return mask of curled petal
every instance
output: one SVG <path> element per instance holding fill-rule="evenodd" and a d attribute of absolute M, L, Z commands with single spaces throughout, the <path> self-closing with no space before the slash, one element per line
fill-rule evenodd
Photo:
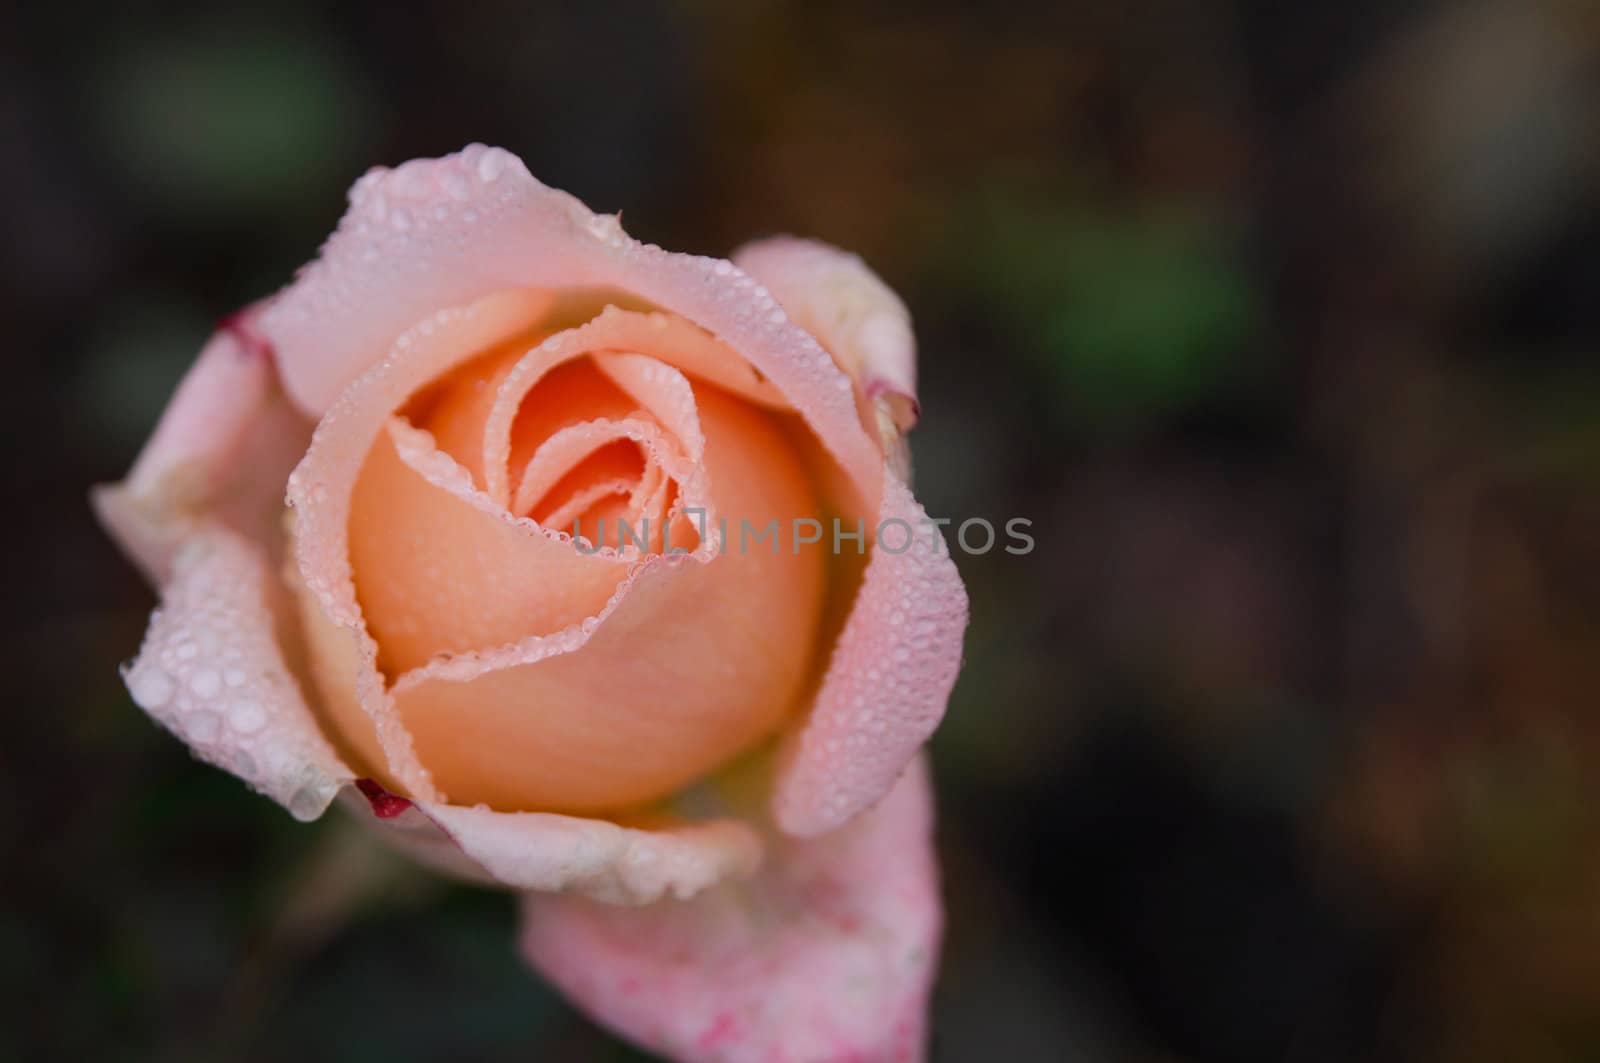
<path fill-rule="evenodd" d="M 903 434 L 915 424 L 919 413 L 916 398 L 916 350 L 910 315 L 902 300 L 857 256 L 817 241 L 777 236 L 748 244 L 733 253 L 733 262 L 766 285 L 792 318 L 812 333 L 854 379 L 870 401 L 883 403 L 896 430 Z"/>
<path fill-rule="evenodd" d="M 593 319 L 580 326 L 554 333 L 510 366 L 471 400 L 480 408 L 462 419 L 483 440 L 482 482 L 493 498 L 514 508 L 508 471 L 527 460 L 527 444 L 517 437 L 522 435 L 535 446 L 571 420 L 559 393 L 530 411 L 525 403 L 530 391 L 556 367 L 591 352 L 633 402 L 656 410 L 697 461 L 701 448 L 699 428 L 675 422 L 693 414 L 693 397 L 685 394 L 688 386 L 652 378 L 666 374 L 631 370 L 626 361 L 647 350 L 650 361 L 674 371 L 686 371 L 766 406 L 782 406 L 782 397 L 735 353 L 684 319 L 661 313 L 643 314 L 607 306 Z M 592 410 L 590 417 L 609 415 L 591 401 L 571 405 Z"/>
<path fill-rule="evenodd" d="M 735 819 L 669 823 L 640 829 L 602 820 L 548 813 L 506 812 L 429 802 L 405 802 L 397 808 L 380 804 L 387 795 L 365 793 L 373 817 L 388 839 L 434 868 L 472 880 L 515 889 L 571 893 L 610 905 L 643 905 L 667 898 L 686 899 L 726 879 L 748 876 L 760 864 L 762 839 L 751 827 Z"/>
<path fill-rule="evenodd" d="M 662 423 L 681 444 L 686 454 L 692 461 L 699 462 L 704 456 L 705 438 L 698 416 L 695 396 L 690 383 L 680 371 L 654 357 L 626 353 L 600 355 L 598 361 L 603 370 L 644 409 Z"/>
<path fill-rule="evenodd" d="M 636 408 L 606 377 L 574 351 L 549 352 L 544 342 L 531 350 L 523 350 L 527 343 L 510 341 L 495 354 L 474 361 L 437 382 L 438 400 L 421 412 L 420 423 L 435 436 L 440 447 L 460 462 L 498 505 L 509 506 L 509 459 L 519 468 L 526 462 L 529 448 L 540 439 L 581 419 L 624 417 Z M 538 402 L 523 401 L 536 383 L 542 391 Z M 486 431 L 492 417 L 500 419 L 498 437 Z M 529 361 L 541 361 L 537 373 L 529 373 Z M 515 397 L 502 394 L 515 388 Z"/>
<path fill-rule="evenodd" d="M 182 739 L 199 758 L 233 773 L 304 821 L 318 817 L 352 774 L 322 734 L 286 664 L 275 634 L 276 613 L 269 603 L 276 591 L 260 548 L 227 529 L 212 526 L 191 536 L 173 556 L 170 576 L 138 657 L 123 673 L 134 701 L 159 723 Z"/>
<path fill-rule="evenodd" d="M 924 1008 L 935 965 L 941 921 L 933 852 L 931 793 L 925 764 L 918 762 L 872 812 L 825 838 L 774 844 L 760 872 L 748 880 L 725 883 L 686 902 L 665 902 L 644 908 L 617 908 L 574 897 L 529 896 L 524 900 L 522 946 L 528 958 L 595 1019 L 668 1058 L 695 1063 L 909 1061 L 922 1058 Z"/>
<path fill-rule="evenodd" d="M 885 795 L 941 720 L 960 665 L 968 608 L 965 589 L 944 541 L 903 482 L 887 471 L 876 544 L 848 619 L 835 647 L 823 682 L 805 726 L 790 739 L 773 798 L 773 814 L 783 831 L 810 838 L 834 829 Z"/>
<path fill-rule="evenodd" d="M 529 630 L 557 631 L 602 609 L 625 573 L 625 564 L 614 555 L 583 555 L 565 539 L 504 511 L 480 492 L 463 469 L 434 446 L 432 437 L 395 417 L 378 440 L 359 480 L 351 515 L 351 551 L 368 625 L 382 647 L 385 666 L 397 672 L 422 665 L 437 654 L 466 651 L 515 641 Z"/>
<path fill-rule="evenodd" d="M 675 445 L 668 441 L 654 423 L 636 416 L 616 421 L 602 420 L 579 422 L 551 435 L 529 458 L 513 499 L 512 512 L 528 512 L 586 456 L 602 455 L 606 445 L 626 441 L 635 444 L 649 457 L 645 471 L 667 469 L 681 481 L 695 481 L 696 490 L 699 486 L 693 466 L 682 460 Z M 547 525 L 551 531 L 565 531 L 563 524 L 552 521 Z"/>
<path fill-rule="evenodd" d="M 418 760 L 408 731 L 395 713 L 378 666 L 378 646 L 366 628 L 352 576 L 350 529 L 354 490 L 362 466 L 393 411 L 425 385 L 472 354 L 505 341 L 530 327 L 551 304 L 548 294 L 510 290 L 466 307 L 444 309 L 424 318 L 396 340 L 391 350 L 356 381 L 321 419 L 303 458 L 289 477 L 287 497 L 294 509 L 293 570 L 310 657 L 330 713 L 343 722 L 343 738 L 358 748 L 369 767 L 386 767 L 390 776 L 415 797 L 438 797 L 431 776 Z"/>

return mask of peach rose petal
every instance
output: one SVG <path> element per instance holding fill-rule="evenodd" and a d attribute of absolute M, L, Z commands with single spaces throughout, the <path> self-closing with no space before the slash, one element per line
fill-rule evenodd
<path fill-rule="evenodd" d="M 343 785 L 355 777 L 324 737 L 278 647 L 271 599 L 278 591 L 259 548 L 229 529 L 213 526 L 190 536 L 172 557 L 171 574 L 138 656 L 123 674 L 134 701 L 164 727 L 182 739 L 200 759 L 231 772 L 302 820 L 317 819 Z"/>
<path fill-rule="evenodd" d="M 655 554 L 638 563 L 603 610 L 573 628 L 503 647 L 434 661 L 397 679 L 394 700 L 440 786 L 458 802 L 600 814 L 658 798 L 687 784 L 774 731 L 794 711 L 813 662 L 809 651 L 821 613 L 823 560 L 818 550 L 776 556 L 763 550 L 715 554 L 715 534 L 707 535 L 693 553 Z M 707 510 L 749 516 L 756 524 L 805 512 L 811 490 L 803 468 L 779 429 L 755 408 L 708 387 L 697 396 L 705 443 Z"/>
<path fill-rule="evenodd" d="M 644 508 L 644 498 L 638 494 L 641 486 L 639 481 L 624 479 L 596 481 L 577 489 L 554 509 L 540 519 L 544 526 L 563 529 L 577 525 L 581 528 L 617 527 L 615 522 L 618 518 L 628 521 L 630 528 L 640 527 L 641 518 L 650 518 L 650 513 Z M 612 515 L 605 525 L 598 523 L 603 518 L 597 513 L 602 503 L 612 501 L 621 504 L 623 511 L 618 515 Z M 652 522 L 659 521 L 661 516 L 656 515 Z"/>
<path fill-rule="evenodd" d="M 567 396 L 543 397 L 531 404 L 528 397 L 556 368 L 593 353 L 604 371 L 606 354 L 657 341 L 662 347 L 649 346 L 652 361 L 661 366 L 658 353 L 703 366 L 713 366 L 734 356 L 689 323 L 665 314 L 642 315 L 607 306 L 598 317 L 582 325 L 550 335 L 496 380 L 493 390 L 484 388 L 481 403 L 493 397 L 482 424 L 483 481 L 490 496 L 520 513 L 527 505 L 511 496 L 512 470 L 527 463 L 529 447 L 539 447 L 569 419 L 568 409 L 583 409 L 593 420 L 610 414 L 596 402 L 560 402 Z M 654 379 L 643 370 L 615 360 L 642 355 L 610 353 L 612 369 L 604 374 L 637 404 L 662 407 L 663 419 L 679 437 L 691 460 L 698 461 L 703 444 L 688 383 L 673 369 L 678 381 Z"/>
<path fill-rule="evenodd" d="M 876 500 L 880 492 L 880 449 L 860 424 L 851 380 L 761 285 L 727 260 L 672 253 L 630 239 L 613 216 L 596 215 L 573 197 L 538 183 L 518 158 L 504 150 L 474 145 L 454 155 L 370 171 L 352 187 L 350 208 L 314 263 L 272 302 L 262 326 L 277 347 L 288 393 L 308 413 L 327 411 L 348 384 L 407 328 L 442 307 L 463 306 L 510 288 L 615 287 L 688 319 L 740 353 L 802 416 L 836 461 L 849 473 L 864 499 Z"/>
<path fill-rule="evenodd" d="M 781 829 L 799 837 L 813 837 L 835 829 L 885 795 L 942 719 L 959 668 L 968 607 L 964 586 L 941 536 L 935 544 L 927 515 L 898 477 L 886 470 L 878 538 L 850 614 L 836 644 L 817 698 L 805 725 L 790 738 L 773 796 L 773 814 Z M 909 531 L 907 548 L 898 549 Z"/>
<path fill-rule="evenodd" d="M 668 646 L 681 654 L 685 648 L 677 638 L 669 643 L 653 636 L 674 624 L 693 555 L 653 556 L 638 564 L 599 614 L 561 632 L 525 639 L 511 647 L 438 659 L 401 676 L 392 690 L 395 703 L 427 757 L 428 765 L 455 801 L 510 808 L 534 806 L 599 813 L 647 800 L 666 787 L 663 776 L 687 782 L 700 772 L 695 764 L 683 765 L 684 729 L 660 713 L 656 684 L 642 690 L 626 668 L 646 638 L 654 656 Z M 691 644 L 685 671 L 698 668 L 707 647 Z M 618 795 L 616 779 L 622 772 L 632 779 L 633 792 Z M 675 682 L 672 672 L 659 671 L 658 683 Z"/>
<path fill-rule="evenodd" d="M 732 254 L 734 263 L 764 284 L 795 321 L 810 331 L 859 385 L 869 400 L 886 402 L 895 427 L 903 434 L 915 425 L 919 412 L 916 397 L 916 351 L 910 315 L 903 302 L 858 256 L 817 241 L 787 237 L 775 237 L 749 243 Z"/>
<path fill-rule="evenodd" d="M 822 1063 L 912 1061 L 923 1059 L 924 1010 L 935 967 L 942 918 L 932 843 L 932 802 L 926 765 L 918 761 L 877 807 L 838 832 L 817 840 L 780 842 L 749 882 L 727 882 L 687 902 L 668 902 L 637 909 L 600 905 L 578 897 L 525 896 L 521 945 L 529 960 L 594 1018 L 652 1051 L 686 1063 Z"/>
<path fill-rule="evenodd" d="M 384 666 L 396 674 L 422 665 L 437 654 L 468 651 L 517 641 L 530 631 L 555 632 L 601 610 L 625 575 L 625 562 L 614 553 L 585 555 L 573 548 L 569 538 L 552 533 L 495 505 L 473 484 L 468 472 L 435 447 L 432 436 L 394 417 L 373 448 L 355 489 L 350 526 L 352 563 L 368 628 L 381 646 Z"/>
<path fill-rule="evenodd" d="M 417 423 L 434 435 L 442 449 L 471 472 L 475 483 L 501 501 L 489 479 L 487 462 L 498 461 L 497 480 L 503 491 L 506 480 L 504 439 L 494 448 L 487 447 L 486 427 L 506 380 L 531 356 L 526 344 L 513 342 L 504 346 L 499 358 L 492 355 L 457 369 L 431 390 L 439 399 L 418 413 Z M 634 411 L 636 405 L 590 362 L 574 355 L 553 364 L 538 382 L 538 401 L 524 403 L 520 411 L 512 411 L 519 435 L 524 429 L 535 443 L 565 426 L 585 419 L 620 418 Z M 527 460 L 525 447 L 519 458 Z"/>
<path fill-rule="evenodd" d="M 609 386 L 616 398 L 591 394 L 609 385 L 607 377 L 586 361 L 587 349 L 572 340 L 581 329 L 569 329 L 549 336 L 515 362 L 479 400 L 483 415 L 479 443 L 485 492 L 501 506 L 522 512 L 513 500 L 513 469 L 527 466 L 531 452 L 547 438 L 575 425 L 580 415 L 590 420 L 616 419 L 635 410 L 626 395 Z M 596 379 L 580 395 L 566 396 L 561 381 L 585 372 Z M 528 402 L 529 395 L 549 378 L 557 394 L 538 402 Z"/>
<path fill-rule="evenodd" d="M 689 381 L 678 369 L 652 356 L 628 353 L 597 354 L 595 361 L 605 373 L 669 431 L 677 440 L 690 460 L 697 463 L 704 457 L 705 440 L 698 416 L 695 394 Z"/>
<path fill-rule="evenodd" d="M 665 437 L 657 423 L 639 416 L 615 421 L 602 419 L 573 424 L 553 434 L 529 458 L 511 504 L 511 512 L 528 513 L 562 482 L 575 465 L 617 443 L 625 441 L 637 444 L 647 457 L 642 482 L 653 481 L 649 473 L 660 469 L 688 487 L 698 499 L 703 489 L 699 473 Z M 561 525 L 552 525 L 550 531 L 566 531 Z"/>

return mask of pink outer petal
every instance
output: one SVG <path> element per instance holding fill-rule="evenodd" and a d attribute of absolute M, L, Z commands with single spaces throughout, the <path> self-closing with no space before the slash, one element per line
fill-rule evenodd
<path fill-rule="evenodd" d="M 700 1063 L 791 1063 L 908 1061 L 922 1058 L 926 998 L 934 974 L 941 920 L 933 850 L 931 793 L 925 764 L 918 761 L 879 806 L 843 830 L 813 842 L 789 841 L 773 849 L 763 870 L 747 883 L 728 883 L 689 902 L 667 902 L 640 909 L 607 908 L 576 897 L 526 897 L 522 946 L 530 960 L 595 1019 L 670 1059 Z"/>
<path fill-rule="evenodd" d="M 357 811 L 357 815 L 374 816 L 386 838 L 435 869 L 485 883 L 523 890 L 573 893 L 602 903 L 628 906 L 649 904 L 665 898 L 686 899 L 728 878 L 747 877 L 761 863 L 762 839 L 750 826 L 735 820 L 716 820 L 637 829 L 602 820 L 548 813 L 509 813 L 430 802 L 416 802 L 394 814 Z"/>
<path fill-rule="evenodd" d="M 464 305 L 509 288 L 618 287 L 699 324 L 746 357 L 799 412 L 868 500 L 879 496 L 880 449 L 860 426 L 852 383 L 810 334 L 794 323 L 765 289 L 729 261 L 673 253 L 629 239 L 614 216 L 596 215 L 571 195 L 548 188 L 533 178 L 519 159 L 504 150 L 474 144 L 455 155 L 369 171 L 351 190 L 351 207 L 317 259 L 269 307 L 262 325 L 278 349 L 287 391 L 303 409 L 316 414 L 329 408 L 342 389 L 384 354 L 405 329 L 443 308 Z"/>
<path fill-rule="evenodd" d="M 172 557 L 186 538 L 210 520 L 222 521 L 275 552 L 279 539 L 285 480 L 310 437 L 311 424 L 285 401 L 277 385 L 271 354 L 256 330 L 257 307 L 233 315 L 208 342 L 176 390 L 155 431 L 123 482 L 96 487 L 91 497 L 99 518 L 153 584 L 160 585 L 170 576 Z M 237 476 L 239 468 L 251 468 L 250 476 Z"/>
<path fill-rule="evenodd" d="M 789 741 L 773 798 L 773 812 L 780 829 L 797 836 L 815 837 L 839 826 L 887 793 L 941 720 L 959 668 L 968 607 L 965 590 L 946 545 L 902 481 L 887 471 L 877 541 L 850 615 L 837 642 L 818 696 L 805 726 Z M 896 553 L 908 531 L 912 541 Z"/>
<path fill-rule="evenodd" d="M 903 302 L 858 256 L 819 242 L 789 237 L 774 237 L 745 245 L 732 255 L 734 263 L 764 284 L 795 321 L 812 332 L 855 380 L 869 400 L 885 400 L 895 427 L 903 433 L 916 424 L 916 351 L 910 315 Z"/>
<path fill-rule="evenodd" d="M 159 723 L 182 739 L 199 758 L 233 773 L 304 821 L 318 817 L 353 774 L 325 739 L 302 696 L 277 644 L 271 598 L 276 591 L 261 550 L 232 531 L 215 526 L 192 535 L 172 557 L 171 575 L 138 657 L 123 673 L 133 699 Z"/>

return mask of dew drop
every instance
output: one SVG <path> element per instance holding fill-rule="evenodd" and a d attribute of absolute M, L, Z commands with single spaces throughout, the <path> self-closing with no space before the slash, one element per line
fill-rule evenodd
<path fill-rule="evenodd" d="M 141 708 L 151 711 L 161 708 L 171 700 L 175 690 L 175 684 L 166 672 L 158 668 L 151 667 L 134 672 L 130 679 L 130 693 L 134 700 Z"/>
<path fill-rule="evenodd" d="M 485 183 L 493 183 L 500 177 L 505 167 L 505 155 L 501 152 L 489 148 L 480 156 L 477 165 L 477 173 L 480 180 Z"/>
<path fill-rule="evenodd" d="M 595 238 L 605 241 L 613 241 L 619 238 L 621 234 L 619 223 L 615 215 L 597 214 L 588 219 L 585 223 L 585 227 Z"/>
<path fill-rule="evenodd" d="M 303 822 L 314 820 L 319 816 L 325 804 L 323 796 L 319 790 L 312 786 L 306 786 L 293 791 L 287 802 L 288 811 L 296 819 Z"/>

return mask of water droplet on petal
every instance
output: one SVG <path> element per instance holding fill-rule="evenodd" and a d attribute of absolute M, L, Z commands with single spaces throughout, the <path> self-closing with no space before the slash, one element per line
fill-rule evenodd
<path fill-rule="evenodd" d="M 501 150 L 487 149 L 479 158 L 477 166 L 477 173 L 480 180 L 485 183 L 492 183 L 496 181 L 504 170 L 506 162 L 505 155 Z"/>
<path fill-rule="evenodd" d="M 315 820 L 324 806 L 323 796 L 316 787 L 307 786 L 296 790 L 289 798 L 287 805 L 289 813 L 296 819 L 303 822 Z"/>
<path fill-rule="evenodd" d="M 156 710 L 166 705 L 171 699 L 175 691 L 175 685 L 169 675 L 161 669 L 153 667 L 139 670 L 131 675 L 129 683 L 131 695 L 136 704 L 148 711 Z"/>

